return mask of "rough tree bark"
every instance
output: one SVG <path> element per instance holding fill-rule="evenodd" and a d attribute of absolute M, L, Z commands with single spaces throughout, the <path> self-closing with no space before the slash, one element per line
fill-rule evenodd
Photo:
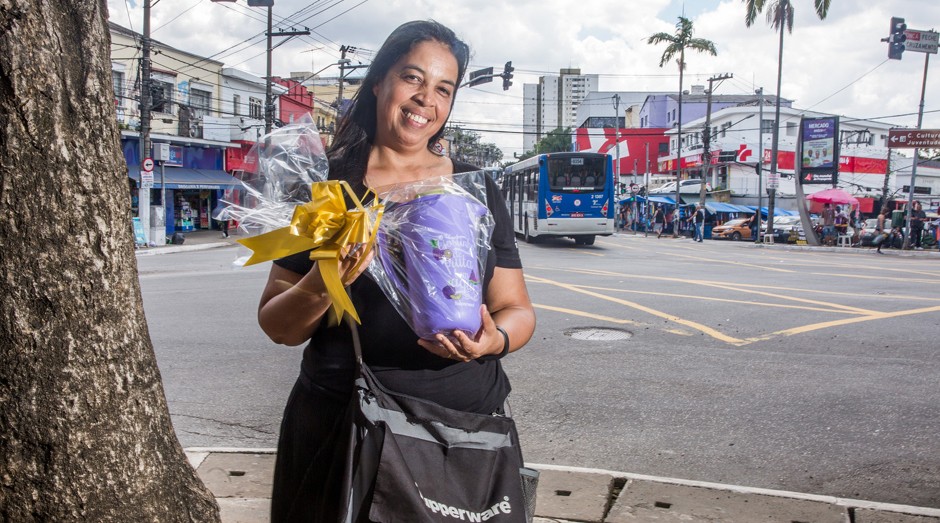
<path fill-rule="evenodd" d="M 0 521 L 218 521 L 218 506 L 188 464 L 173 431 L 142 307 L 133 248 L 126 169 L 121 155 L 112 93 L 106 4 L 104 0 L 0 0 L 0 305 Z"/>

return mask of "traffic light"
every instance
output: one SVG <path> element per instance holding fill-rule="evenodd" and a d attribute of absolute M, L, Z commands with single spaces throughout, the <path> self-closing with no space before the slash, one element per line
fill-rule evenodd
<path fill-rule="evenodd" d="M 903 51 L 905 50 L 905 45 L 906 37 L 905 32 L 907 28 L 904 18 L 896 17 L 892 17 L 891 20 L 890 34 L 888 38 L 889 48 L 888 55 L 889 59 L 901 60 Z"/>
<path fill-rule="evenodd" d="M 507 91 L 512 84 L 512 80 L 513 76 L 512 72 L 514 68 L 511 61 L 507 61 L 504 67 L 504 70 L 502 74 L 503 82 L 503 89 Z"/>

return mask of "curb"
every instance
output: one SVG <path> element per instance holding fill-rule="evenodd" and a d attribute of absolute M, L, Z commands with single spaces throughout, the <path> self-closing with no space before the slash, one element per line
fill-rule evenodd
<path fill-rule="evenodd" d="M 205 250 L 234 245 L 230 242 L 213 242 L 211 243 L 204 243 L 189 245 L 169 245 L 165 247 L 155 247 L 139 249 L 135 251 L 136 256 L 150 256 L 168 254 L 183 252 Z"/>
<path fill-rule="evenodd" d="M 922 507 L 778 490 L 638 474 L 600 469 L 531 463 L 526 465 L 541 471 L 536 521 L 577 521 L 617 523 L 629 521 L 720 521 L 735 522 L 759 520 L 877 523 L 940 523 L 940 508 Z M 194 447 L 184 449 L 190 462 L 224 506 L 224 521 L 265 521 L 263 514 L 268 505 L 270 478 L 266 477 L 273 471 L 273 458 L 276 448 Z M 248 518 L 235 514 L 256 514 Z"/>

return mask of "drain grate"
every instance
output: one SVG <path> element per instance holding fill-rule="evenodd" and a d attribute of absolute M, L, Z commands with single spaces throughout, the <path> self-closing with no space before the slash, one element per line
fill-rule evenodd
<path fill-rule="evenodd" d="M 629 339 L 634 335 L 629 331 L 615 328 L 593 327 L 581 327 L 567 330 L 564 334 L 574 339 L 590 341 L 619 341 Z"/>

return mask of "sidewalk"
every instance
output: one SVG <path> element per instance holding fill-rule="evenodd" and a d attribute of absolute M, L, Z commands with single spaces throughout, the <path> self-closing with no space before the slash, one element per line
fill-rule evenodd
<path fill-rule="evenodd" d="M 656 522 L 729 523 L 940 523 L 940 509 L 905 506 L 850 499 L 649 476 L 602 470 L 529 464 L 541 472 L 537 496 L 536 523 L 596 522 L 601 523 Z M 202 480 L 216 496 L 224 523 L 267 523 L 270 504 L 271 479 L 275 458 L 274 449 L 226 449 L 186 448 L 188 458 Z"/>
<path fill-rule="evenodd" d="M 178 245 L 173 244 L 169 244 L 152 247 L 138 247 L 136 250 L 136 256 L 144 256 L 210 249 L 220 247 L 224 247 L 232 245 L 237 245 L 236 241 L 244 236 L 237 235 L 233 227 L 228 238 L 224 238 L 219 230 L 199 230 L 184 234 L 185 239 L 183 243 Z"/>

